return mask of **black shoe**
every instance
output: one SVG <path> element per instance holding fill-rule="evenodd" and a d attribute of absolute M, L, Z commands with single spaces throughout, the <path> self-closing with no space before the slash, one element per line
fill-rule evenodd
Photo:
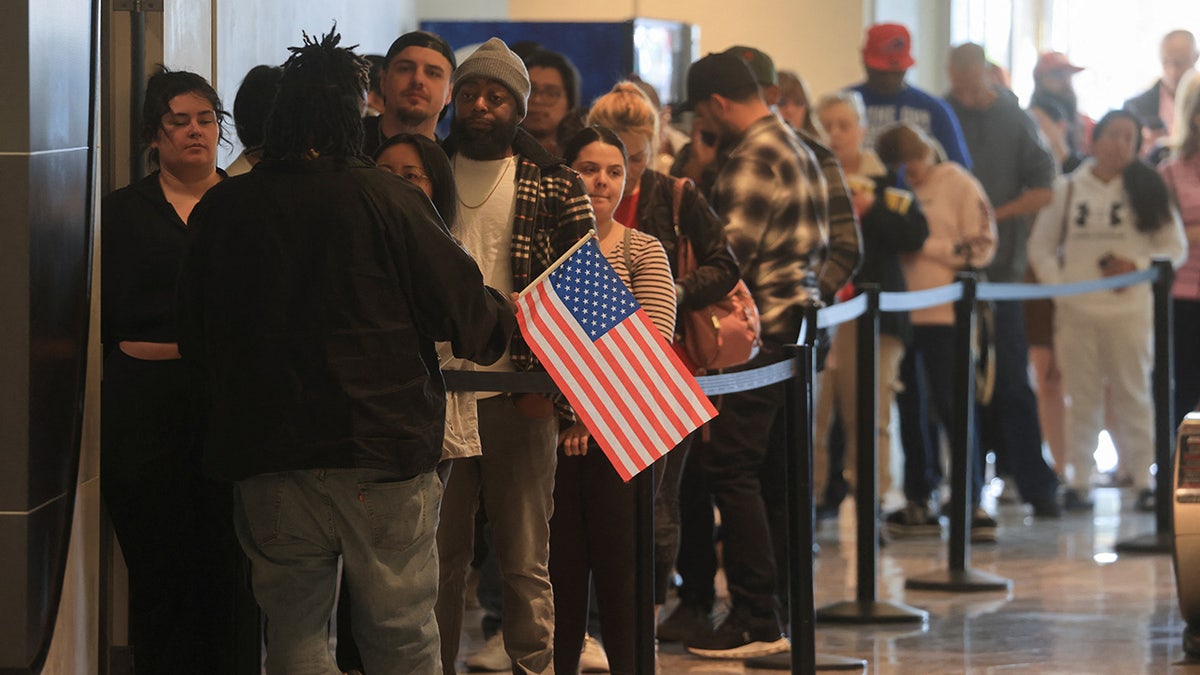
<path fill-rule="evenodd" d="M 784 635 L 778 620 L 774 617 L 753 617 L 735 609 L 720 626 L 704 635 L 694 639 L 685 641 L 685 646 L 691 653 L 705 658 L 724 659 L 743 659 L 779 653 L 790 649 L 790 643 Z"/>
<path fill-rule="evenodd" d="M 705 635 L 712 631 L 712 623 L 708 610 L 698 604 L 681 601 L 674 611 L 657 626 L 656 635 L 660 642 L 682 642 Z"/>
<path fill-rule="evenodd" d="M 1156 495 L 1155 491 L 1149 488 L 1144 488 L 1139 491 L 1135 506 L 1137 510 L 1141 512 L 1152 513 L 1156 511 Z"/>
<path fill-rule="evenodd" d="M 926 507 L 915 502 L 909 502 L 905 507 L 886 516 L 884 525 L 888 533 L 895 538 L 907 538 L 925 536 L 941 536 L 941 526 L 939 518 Z"/>
<path fill-rule="evenodd" d="M 1091 511 L 1094 506 L 1094 502 L 1078 491 L 1069 487 L 1063 493 L 1063 507 L 1065 511 L 1072 512 Z"/>
<path fill-rule="evenodd" d="M 970 541 L 973 543 L 994 543 L 998 540 L 996 536 L 997 522 L 981 507 L 976 507 L 973 512 L 970 528 Z"/>
<path fill-rule="evenodd" d="M 1033 514 L 1035 518 L 1040 518 L 1053 519 L 1062 517 L 1062 510 L 1054 490 L 1029 502 L 1033 509 Z"/>

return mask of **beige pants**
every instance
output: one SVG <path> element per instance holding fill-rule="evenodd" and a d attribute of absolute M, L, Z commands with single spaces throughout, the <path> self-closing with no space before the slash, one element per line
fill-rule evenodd
<path fill-rule="evenodd" d="M 845 474 L 848 482 L 854 486 L 857 454 L 856 346 L 857 324 L 852 321 L 838 326 L 832 344 L 827 368 L 822 378 L 816 405 L 815 438 L 813 465 L 813 493 L 818 504 L 822 501 L 828 480 L 829 454 L 828 439 L 835 408 L 840 416 L 845 434 Z M 904 354 L 904 345 L 897 336 L 880 334 L 878 358 L 878 418 L 876 427 L 878 439 L 877 471 L 878 475 L 878 496 L 882 497 L 891 489 L 892 483 L 890 464 L 890 415 L 896 389 L 898 369 Z"/>

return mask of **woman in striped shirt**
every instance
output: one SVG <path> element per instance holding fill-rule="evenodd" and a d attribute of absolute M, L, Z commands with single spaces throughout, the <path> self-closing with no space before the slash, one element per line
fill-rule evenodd
<path fill-rule="evenodd" d="M 555 672 L 577 673 L 588 614 L 589 580 L 594 580 L 603 635 L 612 673 L 634 673 L 635 664 L 634 643 L 635 609 L 635 495 L 633 483 L 625 484 L 593 440 L 583 422 L 575 422 L 559 435 L 560 447 L 554 490 L 554 514 L 551 520 L 549 567 L 555 602 Z M 616 133 L 604 127 L 588 127 L 576 134 L 565 146 L 564 159 L 580 174 L 591 199 L 596 218 L 596 236 L 602 252 L 666 340 L 672 339 L 675 322 L 675 284 L 663 246 L 657 239 L 616 222 L 612 216 L 623 194 L 628 163 L 625 147 Z"/>

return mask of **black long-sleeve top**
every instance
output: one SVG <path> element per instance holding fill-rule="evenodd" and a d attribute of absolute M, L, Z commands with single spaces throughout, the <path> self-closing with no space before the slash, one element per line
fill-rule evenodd
<path fill-rule="evenodd" d="M 502 356 L 517 320 L 502 294 L 484 286 L 478 266 L 454 240 L 425 196 L 411 184 L 360 159 L 294 161 L 264 160 L 251 172 L 225 181 L 207 192 L 190 217 L 192 237 L 180 278 L 180 347 L 185 359 L 198 363 L 206 374 L 210 399 L 204 466 L 207 473 L 234 480 L 268 472 L 321 468 L 375 468 L 406 476 L 432 470 L 440 456 L 446 396 L 433 341 L 450 341 L 455 356 L 486 364 Z"/>
<path fill-rule="evenodd" d="M 139 341 L 172 343 L 178 341 L 176 318 L 176 286 L 181 258 L 187 235 L 187 227 L 165 197 L 156 171 L 137 182 L 106 195 L 102 201 L 101 268 L 101 340 L 106 354 L 121 341 Z"/>
<path fill-rule="evenodd" d="M 698 309 L 718 301 L 731 291 L 740 277 L 739 269 L 725 239 L 723 221 L 711 208 L 693 182 L 685 183 L 680 202 L 679 225 L 680 232 L 690 239 L 698 267 L 690 276 L 677 280 L 684 292 L 679 306 L 679 310 Z M 667 254 L 673 273 L 677 275 L 677 235 L 675 231 L 672 211 L 676 178 L 648 169 L 643 174 L 639 184 L 640 193 L 636 214 L 638 229 L 659 239 Z"/>
<path fill-rule="evenodd" d="M 855 284 L 870 283 L 878 284 L 882 291 L 901 292 L 907 290 L 904 276 L 899 259 L 899 253 L 920 250 L 928 235 L 928 224 L 915 197 L 911 197 L 909 207 L 904 214 L 887 207 L 885 195 L 886 188 L 897 185 L 896 173 L 875 177 L 875 200 L 873 206 L 860 219 L 863 248 L 862 262 L 855 278 Z M 885 312 L 880 315 L 880 333 L 898 336 L 907 344 L 911 336 L 911 323 L 907 312 Z"/>

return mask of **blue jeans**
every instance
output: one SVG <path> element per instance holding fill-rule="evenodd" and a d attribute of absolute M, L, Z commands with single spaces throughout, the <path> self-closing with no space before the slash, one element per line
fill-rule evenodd
<path fill-rule="evenodd" d="M 438 565 L 435 540 L 442 486 L 434 471 L 404 481 L 389 472 L 369 469 L 330 469 L 281 472 L 260 475 L 235 483 L 235 521 L 238 538 L 251 563 L 253 591 L 267 618 L 267 674 L 272 675 L 336 675 L 340 672 L 328 647 L 330 619 L 338 581 L 337 564 L 341 557 L 347 583 L 353 598 L 352 625 L 367 673 L 440 673 L 439 635 L 434 610 L 437 593 Z"/>

